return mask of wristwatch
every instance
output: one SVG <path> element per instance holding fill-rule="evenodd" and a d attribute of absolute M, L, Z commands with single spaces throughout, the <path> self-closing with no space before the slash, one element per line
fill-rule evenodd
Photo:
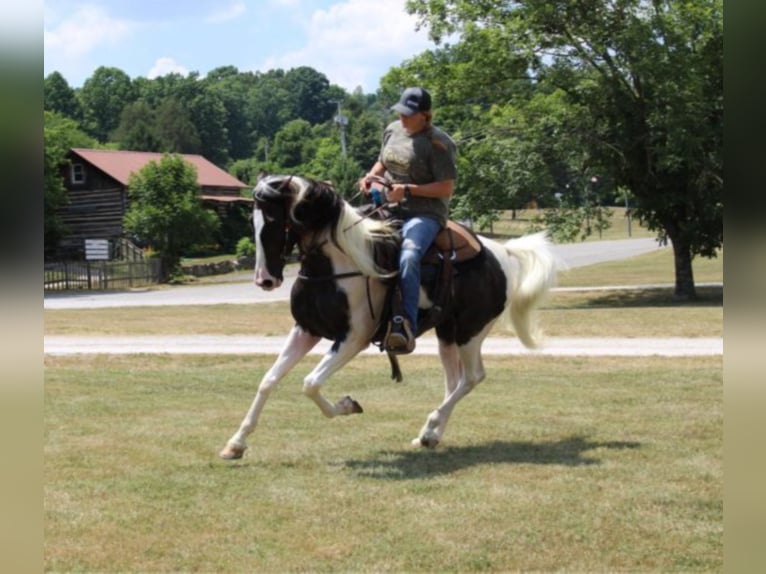
<path fill-rule="evenodd" d="M 407 184 L 405 184 L 404 189 L 404 196 L 406 200 L 409 200 L 411 197 L 412 196 L 410 186 Z"/>

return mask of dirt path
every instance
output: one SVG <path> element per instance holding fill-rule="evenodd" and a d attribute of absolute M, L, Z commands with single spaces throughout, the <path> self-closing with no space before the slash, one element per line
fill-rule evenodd
<path fill-rule="evenodd" d="M 285 337 L 196 335 L 183 336 L 44 336 L 44 352 L 51 355 L 110 354 L 278 354 L 284 344 Z M 484 343 L 483 354 L 487 356 L 531 355 L 580 356 L 705 356 L 723 354 L 723 338 L 574 338 L 558 337 L 548 339 L 543 349 L 532 351 L 525 349 L 516 338 L 489 337 Z M 415 354 L 437 355 L 437 342 L 434 336 L 423 336 L 418 342 Z M 331 341 L 322 341 L 311 354 L 322 354 L 329 349 Z M 370 345 L 364 354 L 381 354 L 377 347 Z"/>

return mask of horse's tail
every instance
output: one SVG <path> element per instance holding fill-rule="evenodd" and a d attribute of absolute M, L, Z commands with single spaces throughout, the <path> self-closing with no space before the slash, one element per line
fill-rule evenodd
<path fill-rule="evenodd" d="M 542 342 L 542 333 L 533 317 L 532 313 L 555 283 L 558 264 L 546 232 L 541 232 L 507 241 L 504 245 L 505 251 L 519 262 L 518 272 L 515 276 L 515 281 L 509 280 L 508 296 L 510 303 L 510 318 L 517 337 L 528 348 L 538 348 Z"/>

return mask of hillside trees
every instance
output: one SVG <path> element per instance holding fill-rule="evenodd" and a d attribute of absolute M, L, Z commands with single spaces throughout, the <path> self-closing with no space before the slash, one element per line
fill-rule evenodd
<path fill-rule="evenodd" d="M 79 98 L 82 105 L 84 118 L 83 127 L 87 133 L 102 142 L 108 141 L 109 135 L 117 126 L 121 113 L 125 106 L 134 101 L 137 95 L 136 89 L 128 75 L 118 68 L 102 66 L 96 69 L 93 75 L 86 80 L 79 92 Z"/>
<path fill-rule="evenodd" d="M 82 120 L 82 107 L 78 99 L 74 89 L 72 89 L 64 77 L 58 72 L 54 71 L 44 79 L 44 110 L 58 113 L 77 121 Z"/>

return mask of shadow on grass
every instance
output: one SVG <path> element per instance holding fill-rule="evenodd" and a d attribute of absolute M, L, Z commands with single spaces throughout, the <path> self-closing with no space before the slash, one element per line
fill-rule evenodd
<path fill-rule="evenodd" d="M 600 448 L 617 449 L 631 449 L 640 448 L 642 444 L 635 442 L 592 442 L 583 437 L 577 436 L 553 442 L 519 442 L 497 441 L 479 445 L 441 448 L 431 451 L 417 449 L 397 451 L 380 451 L 374 458 L 362 460 L 350 460 L 340 463 L 346 468 L 356 471 L 360 476 L 379 479 L 396 480 L 403 480 L 432 477 L 449 474 L 474 466 L 489 464 L 521 464 L 583 466 L 600 464 L 600 460 L 592 457 L 585 456 L 585 452 Z"/>
<path fill-rule="evenodd" d="M 608 291 L 602 294 L 591 292 L 586 300 L 579 304 L 573 304 L 551 305 L 551 308 L 588 309 L 601 308 L 670 307 L 723 307 L 723 287 L 697 287 L 697 299 L 692 301 L 674 301 L 672 288 L 664 288 Z"/>

